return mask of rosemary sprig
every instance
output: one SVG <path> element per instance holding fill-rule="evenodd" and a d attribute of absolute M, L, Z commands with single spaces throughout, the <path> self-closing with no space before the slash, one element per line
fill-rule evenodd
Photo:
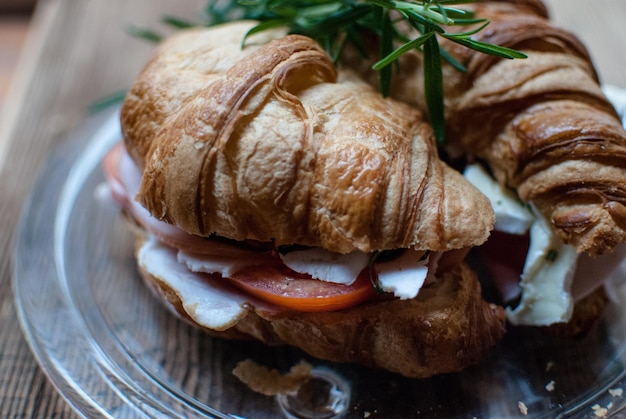
<path fill-rule="evenodd" d="M 360 51 L 364 51 L 361 41 L 361 33 L 368 32 L 379 38 L 379 56 L 373 68 L 379 71 L 380 89 L 385 97 L 389 92 L 393 72 L 390 64 L 395 63 L 400 56 L 411 50 L 418 50 L 424 55 L 424 88 L 429 115 L 438 143 L 442 145 L 445 135 L 442 60 L 448 61 L 454 68 L 464 72 L 465 68 L 440 46 L 439 39 L 443 38 L 483 53 L 507 59 L 526 58 L 524 54 L 511 49 L 475 40 L 471 37 L 490 22 L 475 16 L 471 11 L 456 7 L 477 0 L 432 0 L 410 1 L 376 0 L 232 0 L 228 1 L 212 1 L 205 11 L 212 22 L 222 22 L 235 18 L 259 20 L 259 24 L 250 30 L 247 36 L 278 26 L 287 26 L 290 33 L 297 33 L 313 37 L 334 58 L 339 57 L 346 44 L 351 43 Z M 399 25 L 406 22 L 418 32 L 418 36 L 407 40 Z M 446 27 L 477 25 L 477 28 L 466 32 L 448 33 Z M 399 47 L 393 48 L 399 42 Z"/>
<path fill-rule="evenodd" d="M 369 53 L 363 44 L 363 33 L 370 33 L 379 39 L 378 60 L 373 65 L 373 69 L 379 71 L 379 83 L 381 94 L 388 96 L 394 71 L 391 65 L 396 63 L 399 57 L 411 50 L 422 52 L 424 59 L 424 90 L 428 113 L 438 144 L 442 146 L 445 136 L 444 101 L 442 66 L 443 60 L 459 71 L 466 71 L 463 65 L 439 45 L 439 39 L 443 38 L 485 54 L 508 59 L 525 58 L 525 54 L 512 49 L 483 42 L 471 37 L 489 25 L 488 20 L 475 16 L 473 12 L 456 6 L 473 3 L 479 0 L 425 0 L 405 1 L 383 0 L 209 0 L 205 13 L 208 20 L 202 24 L 211 25 L 239 19 L 258 20 L 258 24 L 247 33 L 245 38 L 262 31 L 277 27 L 287 27 L 289 32 L 306 35 L 316 40 L 336 61 L 348 43 L 365 55 Z M 135 36 L 155 42 L 160 41 L 161 35 L 149 29 L 130 27 L 129 32 Z M 166 15 L 161 21 L 175 28 L 183 28 L 199 25 Z M 408 39 L 399 25 L 407 23 L 419 33 L 414 39 Z M 477 25 L 474 29 L 462 32 L 447 32 L 447 27 Z"/>
<path fill-rule="evenodd" d="M 374 251 L 370 256 L 368 264 L 368 275 L 373 288 L 374 288 L 377 293 L 382 294 L 384 293 L 384 291 L 378 282 L 378 276 L 375 270 L 374 265 L 378 259 L 381 255 L 381 251 Z"/>

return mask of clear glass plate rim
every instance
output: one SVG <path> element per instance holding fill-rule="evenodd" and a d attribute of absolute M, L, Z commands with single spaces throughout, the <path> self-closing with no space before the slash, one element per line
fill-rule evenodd
<path fill-rule="evenodd" d="M 55 207 L 54 222 L 54 233 L 52 237 L 53 265 L 56 273 L 51 275 L 60 292 L 64 314 L 63 319 L 72 324 L 72 334 L 80 338 L 80 343 L 87 346 L 93 365 L 86 365 L 113 389 L 121 399 L 138 413 L 145 414 L 150 410 L 170 414 L 177 414 L 165 406 L 155 402 L 155 398 L 149 397 L 144 388 L 131 380 L 101 348 L 96 344 L 90 329 L 80 316 L 67 282 L 60 279 L 66 277 L 65 258 L 61 250 L 65 243 L 65 236 L 75 200 L 87 178 L 96 168 L 104 155 L 120 138 L 118 110 L 113 110 L 95 119 L 100 126 L 89 142 L 87 148 L 78 153 L 71 151 L 75 147 L 71 140 L 59 147 L 43 172 L 65 169 L 54 167 L 54 162 L 71 153 L 73 163 L 67 171 L 67 178 L 60 190 Z M 83 414 L 86 410 L 92 415 L 96 413 L 104 417 L 113 417 L 106 406 L 100 404 L 86 392 L 78 382 L 68 375 L 62 366 L 52 361 L 44 349 L 46 345 L 41 343 L 32 319 L 22 303 L 22 290 L 18 281 L 21 276 L 18 267 L 22 237 L 18 234 L 15 238 L 13 261 L 14 265 L 12 287 L 18 319 L 27 343 L 45 374 L 56 389 L 76 412 Z M 195 413 L 217 418 L 227 418 L 233 416 L 226 416 L 208 406 L 200 406 L 183 394 L 172 394 L 192 409 L 187 414 Z M 29 217 L 37 201 L 35 194 L 31 193 L 25 203 L 25 209 L 18 223 L 17 231 L 22 232 L 31 229 Z M 111 336 L 121 349 L 120 353 L 126 356 L 130 355 L 121 342 Z M 127 387 L 125 391 L 119 390 L 120 383 Z M 132 392 L 133 397 L 129 397 L 124 391 Z M 90 406 L 83 406 L 84 401 Z"/>

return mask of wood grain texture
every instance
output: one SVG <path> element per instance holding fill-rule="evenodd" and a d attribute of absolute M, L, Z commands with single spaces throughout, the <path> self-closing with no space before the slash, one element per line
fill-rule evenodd
<path fill-rule="evenodd" d="M 76 416 L 72 410 L 58 394 L 39 369 L 20 331 L 11 292 L 11 258 L 14 230 L 22 205 L 49 153 L 84 117 L 90 104 L 111 94 L 128 88 L 152 51 L 153 45 L 127 35 L 125 29 L 129 24 L 166 30 L 159 23 L 160 17 L 166 14 L 192 18 L 202 9 L 204 1 L 188 0 L 180 2 L 145 0 L 128 2 L 124 0 L 89 1 L 75 0 L 42 0 L 39 4 L 32 21 L 32 29 L 20 61 L 13 86 L 6 99 L 0 124 L 0 385 L 0 417 L 67 418 Z"/>
<path fill-rule="evenodd" d="M 130 23 L 142 26 L 159 27 L 158 20 L 164 14 L 193 17 L 206 2 L 199 0 L 170 1 L 166 0 L 40 0 L 14 84 L 5 103 L 0 124 L 0 417 L 71 418 L 76 416 L 39 369 L 20 331 L 11 292 L 11 259 L 14 231 L 23 203 L 51 150 L 84 119 L 87 107 L 96 100 L 127 88 L 151 52 L 153 45 L 129 37 L 123 30 Z M 626 27 L 622 24 L 626 13 L 626 3 L 622 0 L 546 0 L 556 23 L 577 33 L 589 47 L 605 83 L 626 87 L 626 73 L 621 69 L 626 55 Z"/>
<path fill-rule="evenodd" d="M 29 24 L 29 14 L 11 15 L 0 15 L 0 113 L 1 115 L 4 100 L 9 88 L 15 68 L 18 62 L 28 30 Z"/>
<path fill-rule="evenodd" d="M 551 17 L 555 24 L 576 33 L 589 50 L 600 77 L 602 83 L 614 85 L 620 87 L 626 87 L 626 72 L 622 69 L 626 61 L 626 26 L 623 21 L 626 17 L 626 3 L 622 0 L 584 1 L 576 0 L 543 0 L 549 9 Z"/>

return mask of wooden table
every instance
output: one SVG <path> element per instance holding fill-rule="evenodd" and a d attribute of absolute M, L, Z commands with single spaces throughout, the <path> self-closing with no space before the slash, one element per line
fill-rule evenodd
<path fill-rule="evenodd" d="M 24 201 L 49 153 L 65 134 L 73 130 L 85 117 L 87 107 L 96 100 L 127 88 L 151 52 L 152 44 L 125 35 L 124 28 L 130 24 L 160 28 L 159 17 L 166 14 L 193 18 L 206 3 L 201 0 L 172 1 L 162 0 L 41 0 L 33 18 L 30 35 L 0 122 L 0 411 L 0 417 L 74 417 L 72 410 L 49 383 L 31 354 L 18 325 L 10 286 L 12 245 L 15 225 Z M 560 25 L 576 31 L 590 48 L 604 83 L 626 87 L 626 73 L 622 70 L 626 57 L 626 27 L 622 24 L 626 16 L 626 2 L 622 0 L 547 0 L 555 21 Z"/>
<path fill-rule="evenodd" d="M 29 26 L 29 14 L 24 13 L 17 15 L 4 15 L 0 14 L 0 116 L 1 114 L 4 101 L 8 92 L 12 77 L 20 57 L 28 30 Z"/>

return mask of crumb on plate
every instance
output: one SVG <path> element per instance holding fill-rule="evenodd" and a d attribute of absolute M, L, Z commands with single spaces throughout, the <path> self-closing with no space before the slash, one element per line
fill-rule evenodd
<path fill-rule="evenodd" d="M 599 418 L 606 418 L 608 414 L 608 409 L 600 406 L 601 405 L 596 404 L 591 407 L 591 408 L 593 411 L 595 416 Z"/>
<path fill-rule="evenodd" d="M 528 409 L 526 405 L 521 401 L 518 402 L 518 407 L 522 415 L 526 416 L 528 413 Z"/>
<path fill-rule="evenodd" d="M 311 377 L 312 366 L 305 361 L 301 361 L 292 367 L 288 373 L 282 374 L 277 370 L 268 368 L 264 366 L 260 365 L 249 359 L 239 362 L 233 370 L 233 374 L 253 391 L 269 396 L 291 392 L 296 390 Z"/>

